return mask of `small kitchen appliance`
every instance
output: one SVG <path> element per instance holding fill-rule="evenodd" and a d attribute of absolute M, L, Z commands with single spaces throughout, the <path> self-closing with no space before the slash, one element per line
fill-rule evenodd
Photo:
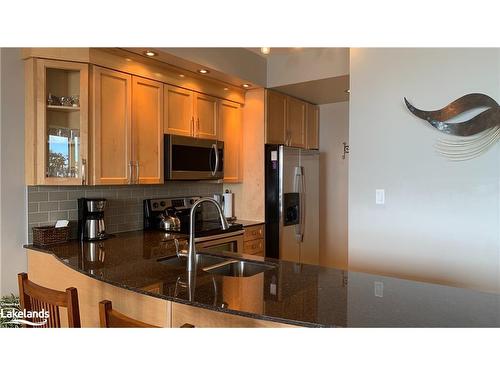
<path fill-rule="evenodd" d="M 81 240 L 90 241 L 103 240 L 109 237 L 105 229 L 104 212 L 106 205 L 106 199 L 100 198 L 78 198 L 78 238 Z"/>
<path fill-rule="evenodd" d="M 165 181 L 174 180 L 222 180 L 224 177 L 224 142 L 215 140 L 181 136 L 168 134 L 164 136 L 164 175 Z"/>

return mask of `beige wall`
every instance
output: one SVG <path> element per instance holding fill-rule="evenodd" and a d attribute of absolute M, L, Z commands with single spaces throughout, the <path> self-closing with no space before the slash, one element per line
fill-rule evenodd
<path fill-rule="evenodd" d="M 440 49 L 352 49 L 350 55 L 351 90 L 349 114 L 350 122 L 349 136 L 351 149 L 349 175 L 349 269 L 359 270 L 485 290 L 500 290 L 500 233 L 499 206 L 500 143 L 479 158 L 463 162 L 451 162 L 436 154 L 433 146 L 441 134 L 409 113 L 404 105 L 403 97 L 407 97 L 414 105 L 424 109 L 438 109 L 465 94 L 479 92 L 500 100 L 500 57 L 498 49 Z M 375 205 L 375 189 L 385 189 L 386 205 Z"/>
<path fill-rule="evenodd" d="M 342 159 L 343 149 L 343 142 L 349 143 L 349 102 L 335 103 L 320 106 L 320 190 L 319 196 L 320 204 L 319 216 L 320 220 L 320 264 L 324 266 L 347 269 L 348 255 L 348 228 L 347 224 L 348 180 L 348 168 L 349 158 Z"/>
<path fill-rule="evenodd" d="M 1 74 L 0 87 L 1 91 L 0 164 L 1 181 L 0 200 L 1 209 L 0 230 L 0 256 L 1 294 L 4 295 L 12 292 L 17 294 L 17 273 L 21 272 L 26 270 L 26 253 L 22 247 L 26 240 L 26 188 L 24 184 L 24 65 L 20 58 L 20 49 L 8 48 L 1 48 Z"/>

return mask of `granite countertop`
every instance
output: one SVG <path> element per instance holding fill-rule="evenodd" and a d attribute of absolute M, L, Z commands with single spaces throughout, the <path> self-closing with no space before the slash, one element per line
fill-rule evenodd
<path fill-rule="evenodd" d="M 237 218 L 236 223 L 241 224 L 244 226 L 242 227 L 247 227 L 257 225 L 265 224 L 265 222 L 264 221 L 248 220 L 242 219 L 238 219 Z"/>
<path fill-rule="evenodd" d="M 118 234 L 107 240 L 91 244 L 74 241 L 42 249 L 29 245 L 24 246 L 29 249 L 51 253 L 66 265 L 89 276 L 114 285 L 152 296 L 208 309 L 255 318 L 309 327 L 500 327 L 500 295 L 388 277 L 295 263 L 247 255 L 233 254 L 229 256 L 274 263 L 276 267 L 254 276 L 241 278 L 214 275 L 198 269 L 191 282 L 195 283 L 194 295 L 189 296 L 185 286 L 188 281 L 183 264 L 169 265 L 157 261 L 175 255 L 174 238 L 185 237 L 156 231 L 136 231 Z M 160 292 L 150 292 L 154 289 Z"/>

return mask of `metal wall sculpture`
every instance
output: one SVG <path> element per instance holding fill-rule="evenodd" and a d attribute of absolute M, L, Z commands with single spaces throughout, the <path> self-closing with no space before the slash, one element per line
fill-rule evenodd
<path fill-rule="evenodd" d="M 416 116 L 426 121 L 436 129 L 445 134 L 452 136 L 438 140 L 436 147 L 437 152 L 451 160 L 455 161 L 468 160 L 477 157 L 485 152 L 500 140 L 500 106 L 495 100 L 485 94 L 473 93 L 464 96 L 456 100 L 439 110 L 431 111 L 420 110 L 412 105 L 404 98 L 407 108 Z M 467 111 L 483 108 L 486 109 L 467 121 L 454 123 L 446 121 L 451 119 Z"/>

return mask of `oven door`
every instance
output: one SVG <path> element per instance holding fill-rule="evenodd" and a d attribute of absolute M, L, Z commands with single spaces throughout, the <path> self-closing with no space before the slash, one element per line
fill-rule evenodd
<path fill-rule="evenodd" d="M 243 252 L 244 230 L 232 232 L 228 237 L 228 234 L 210 236 L 196 239 L 196 247 L 197 251 L 209 250 L 216 252 L 226 252 L 241 253 Z"/>
<path fill-rule="evenodd" d="M 218 180 L 223 179 L 224 147 L 224 143 L 220 141 L 172 135 L 164 135 L 164 172 L 165 180 Z"/>

